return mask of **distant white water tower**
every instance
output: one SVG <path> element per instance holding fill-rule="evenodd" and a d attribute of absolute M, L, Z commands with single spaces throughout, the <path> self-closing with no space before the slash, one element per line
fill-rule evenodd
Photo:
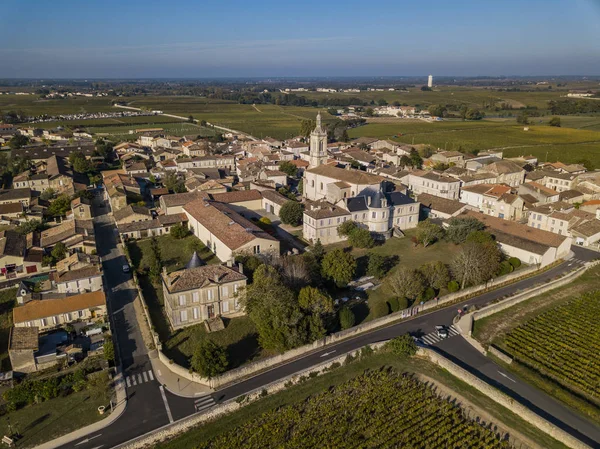
<path fill-rule="evenodd" d="M 428 77 L 428 84 L 427 84 L 429 88 L 432 88 L 433 86 L 433 77 L 434 76 L 430 75 Z"/>

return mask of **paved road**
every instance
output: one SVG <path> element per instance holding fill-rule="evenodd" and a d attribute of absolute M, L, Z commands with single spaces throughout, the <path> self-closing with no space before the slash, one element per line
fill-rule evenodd
<path fill-rule="evenodd" d="M 98 250 L 103 259 L 109 293 L 109 304 L 113 311 L 114 327 L 123 364 L 124 376 L 129 379 L 127 408 L 122 416 L 111 425 L 96 434 L 88 436 L 91 440 L 80 439 L 62 447 L 78 449 L 108 449 L 194 413 L 197 406 L 201 408 L 204 404 L 196 399 L 181 398 L 163 390 L 155 379 L 150 379 L 148 372 L 152 370 L 146 349 L 139 331 L 132 302 L 135 297 L 135 289 L 129 277 L 121 271 L 126 259 L 117 248 L 112 217 L 105 215 L 99 218 L 96 227 Z M 575 258 L 542 274 L 479 296 L 454 307 L 443 309 L 426 314 L 340 342 L 213 393 L 213 399 L 218 403 L 246 393 L 309 367 L 371 343 L 386 340 L 405 333 L 422 336 L 433 332 L 436 325 L 443 324 L 450 325 L 457 312 L 456 308 L 466 304 L 482 305 L 504 295 L 529 288 L 597 257 L 598 253 L 574 247 Z M 498 374 L 501 369 L 474 349 L 460 337 L 453 337 L 436 346 L 470 370 L 491 380 L 500 388 L 539 411 L 543 411 L 546 417 L 578 437 L 586 440 L 594 447 L 600 447 L 600 428 L 566 408 L 543 393 L 511 375 L 511 379 Z"/>

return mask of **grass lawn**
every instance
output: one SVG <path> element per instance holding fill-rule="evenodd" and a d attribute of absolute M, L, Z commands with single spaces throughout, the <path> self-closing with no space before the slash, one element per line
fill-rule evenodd
<path fill-rule="evenodd" d="M 92 390 L 85 390 L 78 392 L 74 392 L 64 397 L 59 397 L 39 404 L 27 406 L 0 418 L 0 432 L 4 435 L 9 435 L 7 416 L 14 431 L 18 431 L 24 437 L 17 442 L 17 447 L 24 448 L 35 447 L 44 442 L 51 440 L 97 421 L 106 416 L 99 416 L 97 409 L 100 405 L 108 406 L 108 402 Z"/>
<path fill-rule="evenodd" d="M 162 287 L 153 284 L 147 275 L 141 274 L 138 277 L 141 289 L 150 311 L 153 326 L 160 337 L 165 355 L 182 366 L 188 367 L 195 348 L 199 341 L 206 338 L 213 340 L 226 347 L 229 355 L 231 369 L 252 360 L 261 355 L 265 355 L 258 345 L 258 336 L 254 325 L 247 316 L 224 320 L 226 325 L 225 329 L 221 331 L 207 334 L 203 323 L 172 332 L 164 313 L 164 301 Z M 220 262 L 196 237 L 192 235 L 180 240 L 175 239 L 168 235 L 157 237 L 163 262 L 169 272 L 182 268 L 190 259 L 194 249 L 198 250 L 199 257 L 209 264 Z M 128 247 L 134 268 L 141 272 L 147 268 L 149 263 L 150 239 L 128 242 Z"/>
<path fill-rule="evenodd" d="M 358 274 L 361 275 L 365 273 L 369 253 L 376 253 L 388 257 L 397 257 L 397 265 L 389 272 L 388 276 L 400 267 L 405 266 L 413 268 L 418 268 L 426 263 L 440 260 L 446 263 L 450 261 L 459 248 L 459 246 L 444 240 L 435 243 L 425 248 L 420 245 L 415 247 L 410 238 L 415 234 L 416 230 L 406 230 L 404 238 L 390 238 L 383 244 L 370 249 L 353 249 L 352 254 L 357 258 L 358 266 Z M 358 323 L 378 318 L 388 314 L 387 300 L 393 295 L 386 286 L 384 277 L 382 286 L 375 290 L 368 290 L 368 310 L 362 305 L 356 306 L 355 313 Z M 327 250 L 348 246 L 346 241 L 326 246 Z"/>
<path fill-rule="evenodd" d="M 162 449 L 190 449 L 196 447 L 201 447 L 214 437 L 226 432 L 231 432 L 232 428 L 242 425 L 266 412 L 303 401 L 307 398 L 354 378 L 368 369 L 376 369 L 386 366 L 390 366 L 401 372 L 421 373 L 431 378 L 455 392 L 460 392 L 460 396 L 473 404 L 477 408 L 470 414 L 477 413 L 476 409 L 484 410 L 494 418 L 494 423 L 501 423 L 506 427 L 516 429 L 526 437 L 549 449 L 562 449 L 566 447 L 538 430 L 508 410 L 500 406 L 468 385 L 426 360 L 418 358 L 405 359 L 385 352 L 380 352 L 349 364 L 273 395 L 268 396 L 237 411 L 194 429 L 156 447 Z"/>
<path fill-rule="evenodd" d="M 12 326 L 12 310 L 16 303 L 16 296 L 17 288 L 11 288 L 0 291 L 0 371 L 8 371 L 11 369 L 10 362 L 8 355 L 8 349 L 10 330 Z"/>
<path fill-rule="evenodd" d="M 218 258 L 196 237 L 191 234 L 182 239 L 175 239 L 169 235 L 165 235 L 157 237 L 163 264 L 169 272 L 183 268 L 192 256 L 194 251 L 197 251 L 200 258 L 209 264 L 219 263 Z M 132 263 L 135 269 L 142 271 L 149 267 L 151 238 L 147 239 L 132 241 L 127 244 Z"/>
<path fill-rule="evenodd" d="M 473 331 L 473 336 L 486 346 L 493 343 L 502 346 L 504 338 L 509 332 L 529 320 L 540 315 L 544 312 L 566 302 L 570 299 L 584 293 L 600 289 L 600 267 L 594 267 L 588 271 L 574 282 L 533 298 L 490 316 L 476 321 Z M 585 397 L 581 397 L 566 389 L 558 383 L 542 375 L 537 371 L 515 361 L 509 365 L 497 360 L 498 363 L 517 374 L 525 380 L 595 421 L 600 423 L 600 409 Z"/>

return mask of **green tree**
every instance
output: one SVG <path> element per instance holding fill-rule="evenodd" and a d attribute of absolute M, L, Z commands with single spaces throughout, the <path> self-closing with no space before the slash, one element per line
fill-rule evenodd
<path fill-rule="evenodd" d="M 305 314 L 305 320 L 307 323 L 307 332 L 309 341 L 314 341 L 323 338 L 326 334 L 325 324 L 324 319 L 325 315 L 333 312 L 333 301 L 331 297 L 317 288 L 308 286 L 301 289 L 298 296 L 298 302 L 302 310 Z"/>
<path fill-rule="evenodd" d="M 30 140 L 29 141 L 29 137 L 23 135 L 17 134 L 16 134 L 9 140 L 9 144 L 8 144 L 10 149 L 15 150 L 20 148 L 28 144 Z"/>
<path fill-rule="evenodd" d="M 433 243 L 442 238 L 444 233 L 442 227 L 432 222 L 428 219 L 425 220 L 420 222 L 417 226 L 416 233 L 416 237 L 419 242 L 425 247 L 426 247 Z"/>
<path fill-rule="evenodd" d="M 397 297 L 391 297 L 387 302 L 389 308 L 389 312 L 392 313 L 399 311 L 400 309 L 399 301 Z"/>
<path fill-rule="evenodd" d="M 460 285 L 459 284 L 456 280 L 453 280 L 449 282 L 447 288 L 450 293 L 452 293 L 457 291 L 460 289 Z"/>
<path fill-rule="evenodd" d="M 551 118 L 549 122 L 549 126 L 557 127 L 561 127 L 561 118 L 556 116 L 555 116 Z"/>
<path fill-rule="evenodd" d="M 105 360 L 112 363 L 115 361 L 115 354 L 114 345 L 112 340 L 110 336 L 106 336 L 105 341 L 103 345 L 103 351 Z"/>
<path fill-rule="evenodd" d="M 367 270 L 367 276 L 373 276 L 377 278 L 382 278 L 387 272 L 387 261 L 385 257 L 377 253 L 370 253 L 369 256 Z"/>
<path fill-rule="evenodd" d="M 521 265 L 521 261 L 519 258 L 515 257 L 512 257 L 508 259 L 508 261 L 515 269 L 520 267 Z"/>
<path fill-rule="evenodd" d="M 298 169 L 295 165 L 288 161 L 284 161 L 279 164 L 279 170 L 283 172 L 288 176 L 292 178 L 296 177 Z"/>
<path fill-rule="evenodd" d="M 364 228 L 357 228 L 351 232 L 348 238 L 348 243 L 352 246 L 356 248 L 372 248 L 374 245 L 374 240 L 369 230 Z"/>
<path fill-rule="evenodd" d="M 325 255 L 325 250 L 319 238 L 316 242 L 312 247 L 311 252 L 312 253 L 319 264 L 321 263 Z"/>
<path fill-rule="evenodd" d="M 52 199 L 56 196 L 56 191 L 52 188 L 46 188 L 40 195 L 40 199 L 45 200 L 43 201 L 48 201 Z"/>
<path fill-rule="evenodd" d="M 206 378 L 210 379 L 219 375 L 226 371 L 228 364 L 228 356 L 225 348 L 211 340 L 203 338 L 197 346 L 192 357 L 191 365 L 194 371 Z"/>
<path fill-rule="evenodd" d="M 16 231 L 21 234 L 26 235 L 30 233 L 36 231 L 40 231 L 44 228 L 44 224 L 39 220 L 34 219 L 23 222 L 17 226 Z"/>
<path fill-rule="evenodd" d="M 447 286 L 447 285 L 450 280 L 450 274 L 449 269 L 447 265 L 441 261 L 433 261 L 435 262 L 430 262 L 421 266 L 419 270 L 423 276 L 426 285 L 435 289 L 438 291 Z"/>
<path fill-rule="evenodd" d="M 164 178 L 163 181 L 164 186 L 170 191 L 177 193 L 183 193 L 187 191 L 185 185 L 184 180 L 179 177 L 175 172 L 169 171 Z"/>
<path fill-rule="evenodd" d="M 419 297 L 425 288 L 425 283 L 422 274 L 418 271 L 408 267 L 402 266 L 387 277 L 387 282 L 390 289 L 396 297 L 404 297 L 412 299 Z"/>
<path fill-rule="evenodd" d="M 69 161 L 73 168 L 73 170 L 79 173 L 85 173 L 89 172 L 93 170 L 92 164 L 90 160 L 86 159 L 82 152 L 77 151 L 69 154 Z"/>
<path fill-rule="evenodd" d="M 307 138 L 314 129 L 315 129 L 316 125 L 314 120 L 305 119 L 307 120 L 302 120 L 300 126 L 300 135 L 305 138 Z"/>
<path fill-rule="evenodd" d="M 358 228 L 358 226 L 355 222 L 351 220 L 347 220 L 341 224 L 337 227 L 337 231 L 340 236 L 348 237 L 350 234 Z"/>
<path fill-rule="evenodd" d="M 162 267 L 162 261 L 160 247 L 157 238 L 153 236 L 150 242 L 150 252 L 149 273 L 150 277 L 154 282 L 158 282 L 160 278 Z"/>
<path fill-rule="evenodd" d="M 186 237 L 189 233 L 188 229 L 184 226 L 181 224 L 176 224 L 172 226 L 170 230 L 170 234 L 173 238 L 178 239 L 182 239 Z"/>
<path fill-rule="evenodd" d="M 519 114 L 518 114 L 516 118 L 516 122 L 519 124 L 525 124 L 523 125 L 529 124 L 529 117 L 527 113 L 523 112 Z"/>
<path fill-rule="evenodd" d="M 71 206 L 71 199 L 67 194 L 62 194 L 52 201 L 46 211 L 47 214 L 54 217 L 60 217 L 65 215 L 70 210 Z"/>
<path fill-rule="evenodd" d="M 365 109 L 365 116 L 369 117 L 373 117 L 374 113 L 374 112 L 373 108 L 369 107 Z"/>
<path fill-rule="evenodd" d="M 423 164 L 423 160 L 417 150 L 413 148 L 413 149 L 410 150 L 410 154 L 409 157 L 411 162 L 411 166 L 414 168 L 421 169 Z"/>
<path fill-rule="evenodd" d="M 302 195 L 303 195 L 304 191 L 304 181 L 305 180 L 301 179 L 300 180 L 298 183 L 297 189 L 299 194 Z"/>
<path fill-rule="evenodd" d="M 259 343 L 264 349 L 282 352 L 308 342 L 305 328 L 302 324 L 304 317 L 293 291 L 286 286 L 275 267 L 263 264 L 257 267 L 253 275 L 253 283 L 246 288 L 246 295 L 243 299 L 247 314 L 256 326 L 259 337 Z"/>
<path fill-rule="evenodd" d="M 192 116 L 194 115 L 189 115 L 188 118 L 188 122 L 190 123 L 194 123 L 195 121 L 194 117 Z"/>
<path fill-rule="evenodd" d="M 62 260 L 66 257 L 67 253 L 67 249 L 66 245 L 62 242 L 58 242 L 54 247 L 51 252 L 51 256 L 53 257 L 54 261 L 58 261 Z"/>
<path fill-rule="evenodd" d="M 452 243 L 459 244 L 464 243 L 471 232 L 484 230 L 485 226 L 482 222 L 473 217 L 466 217 L 462 218 L 454 217 L 449 220 L 448 225 L 449 225 L 446 231 L 446 236 Z"/>
<path fill-rule="evenodd" d="M 338 287 L 344 287 L 351 281 L 355 274 L 356 268 L 356 261 L 352 255 L 340 248 L 338 248 L 326 254 L 322 261 L 322 272 L 324 277 L 335 282 Z"/>
<path fill-rule="evenodd" d="M 444 117 L 447 111 L 447 110 L 446 106 L 442 105 L 429 105 L 428 109 L 431 115 L 437 117 Z"/>
<path fill-rule="evenodd" d="M 355 323 L 355 316 L 351 309 L 346 306 L 344 306 L 339 309 L 338 315 L 341 329 L 344 330 L 351 328 Z"/>
<path fill-rule="evenodd" d="M 386 349 L 387 349 L 394 354 L 400 356 L 414 356 L 417 351 L 417 347 L 413 338 L 409 334 L 405 334 L 391 339 L 386 345 Z"/>
<path fill-rule="evenodd" d="M 298 226 L 302 222 L 303 212 L 303 206 L 300 202 L 290 200 L 283 204 L 280 210 L 280 214 L 279 215 L 282 223 L 287 224 L 294 226 Z"/>

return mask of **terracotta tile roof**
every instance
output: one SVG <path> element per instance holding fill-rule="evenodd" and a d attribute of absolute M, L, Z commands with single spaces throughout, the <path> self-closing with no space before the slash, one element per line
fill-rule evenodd
<path fill-rule="evenodd" d="M 0 202 L 14 202 L 32 198 L 31 197 L 31 190 L 28 188 L 18 188 L 14 189 L 0 189 Z"/>
<path fill-rule="evenodd" d="M 236 269 L 221 265 L 205 265 L 197 267 L 179 270 L 162 276 L 165 283 L 168 289 L 171 293 L 198 289 L 210 285 L 218 285 L 238 281 L 244 281 L 247 279 L 245 275 L 241 273 Z"/>
<path fill-rule="evenodd" d="M 347 182 L 351 184 L 368 185 L 380 184 L 385 178 L 358 170 L 351 170 L 339 168 L 331 165 L 320 165 L 320 166 L 307 170 L 307 172 Z"/>
<path fill-rule="evenodd" d="M 253 189 L 254 190 L 241 190 L 222 193 L 217 193 L 211 194 L 212 199 L 219 202 L 226 203 L 236 203 L 248 201 L 261 200 L 262 198 L 261 192 Z"/>
<path fill-rule="evenodd" d="M 9 350 L 32 350 L 37 351 L 39 347 L 38 334 L 39 328 L 35 326 L 31 327 L 13 327 L 10 333 L 10 337 Z"/>
<path fill-rule="evenodd" d="M 540 193 L 541 193 L 547 196 L 555 196 L 560 194 L 558 192 L 539 183 L 534 181 L 528 181 L 524 184 L 533 188 Z"/>
<path fill-rule="evenodd" d="M 44 247 L 51 246 L 61 241 L 65 240 L 78 234 L 82 234 L 93 235 L 93 224 L 92 220 L 69 220 L 57 226 L 47 229 L 41 233 L 41 246 Z"/>
<path fill-rule="evenodd" d="M 549 248 L 553 247 L 555 248 L 561 245 L 567 237 L 556 234 L 551 232 L 538 229 L 512 221 L 506 220 L 481 213 L 467 210 L 461 213 L 459 217 L 466 216 L 475 218 L 484 223 L 491 234 L 495 235 L 497 240 L 501 243 L 505 243 L 512 246 L 516 246 L 540 254 L 542 247 L 546 249 L 542 253 Z"/>
<path fill-rule="evenodd" d="M 485 170 L 500 174 L 515 173 L 522 172 L 523 168 L 518 164 L 512 161 L 506 160 L 499 160 L 501 161 L 494 162 L 486 166 Z"/>
<path fill-rule="evenodd" d="M 209 198 L 208 194 L 197 192 L 187 192 L 183 193 L 179 193 L 161 196 L 161 202 L 163 202 L 166 207 L 172 207 L 181 206 L 192 201 L 204 198 Z"/>
<path fill-rule="evenodd" d="M 10 203 L 0 204 L 0 215 L 7 214 L 22 213 L 23 211 L 23 206 L 21 202 L 16 202 L 14 203 Z"/>
<path fill-rule="evenodd" d="M 418 195 L 417 199 L 423 206 L 432 210 L 439 211 L 443 213 L 452 215 L 457 212 L 466 207 L 466 204 L 462 203 L 458 201 L 444 198 L 426 193 L 421 193 L 423 194 Z"/>
<path fill-rule="evenodd" d="M 485 195 L 488 196 L 499 198 L 503 195 L 510 192 L 511 190 L 512 189 L 508 186 L 503 185 L 499 184 L 495 184 L 497 185 L 492 185 L 489 190 L 485 192 Z"/>
<path fill-rule="evenodd" d="M 118 222 L 129 217 L 133 215 L 143 215 L 144 217 L 151 218 L 151 214 L 148 208 L 143 206 L 131 205 L 122 208 L 114 212 L 113 215 L 114 219 Z"/>
<path fill-rule="evenodd" d="M 478 185 L 466 186 L 461 189 L 464 191 L 475 193 L 478 194 L 484 194 L 490 190 L 493 186 L 493 184 L 476 184 Z"/>
<path fill-rule="evenodd" d="M 276 204 L 281 205 L 285 204 L 288 201 L 290 201 L 290 199 L 282 195 L 278 192 L 274 190 L 273 190 L 268 189 L 261 192 L 263 197 L 268 200 Z"/>
<path fill-rule="evenodd" d="M 98 290 L 97 292 L 85 293 L 58 299 L 34 300 L 13 309 L 13 319 L 14 323 L 20 323 L 76 311 L 100 307 L 106 305 L 106 300 L 104 292 Z"/>
<path fill-rule="evenodd" d="M 411 175 L 438 182 L 454 183 L 461 182 L 453 177 L 446 176 L 442 174 L 437 173 L 433 171 L 416 170 L 412 172 L 411 171 Z"/>
<path fill-rule="evenodd" d="M 219 240 L 229 248 L 234 250 L 258 238 L 272 240 L 276 240 L 250 221 L 231 209 L 225 204 L 211 201 L 207 201 L 200 199 L 187 204 L 183 206 L 184 211 L 197 221 Z"/>

